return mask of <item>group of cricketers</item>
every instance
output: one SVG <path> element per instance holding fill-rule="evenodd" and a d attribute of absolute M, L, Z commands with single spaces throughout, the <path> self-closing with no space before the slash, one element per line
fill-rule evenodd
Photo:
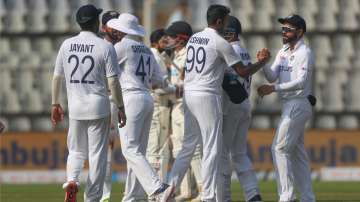
<path fill-rule="evenodd" d="M 56 60 L 52 85 L 52 103 L 51 118 L 54 125 L 63 120 L 64 114 L 60 102 L 60 91 L 64 78 L 66 84 L 69 114 L 69 127 L 67 139 L 69 154 L 67 161 L 67 179 L 63 186 L 66 192 L 65 202 L 75 202 L 80 185 L 79 176 L 85 161 L 89 160 L 89 173 L 83 200 L 91 202 L 110 201 L 111 185 L 111 162 L 114 143 L 119 137 L 123 154 L 127 162 L 127 174 L 123 201 L 213 201 L 226 202 L 231 201 L 231 176 L 233 167 L 244 192 L 245 201 L 258 202 L 262 200 L 256 176 L 246 152 L 247 135 L 251 120 L 251 108 L 249 99 L 251 83 L 251 75 L 262 69 L 270 84 L 261 85 L 257 90 L 261 97 L 277 91 L 282 101 L 282 114 L 272 147 L 272 151 L 278 187 L 279 201 L 286 202 L 296 201 L 296 191 L 299 191 L 301 201 L 311 202 L 316 200 L 312 191 L 309 165 L 303 142 L 305 124 L 312 114 L 311 78 L 313 63 L 311 51 L 305 44 L 302 38 L 306 30 L 306 23 L 299 15 L 292 15 L 278 20 L 282 25 L 283 46 L 279 51 L 272 65 L 266 65 L 270 59 L 270 52 L 265 48 L 257 52 L 256 61 L 252 62 L 248 52 L 240 43 L 241 24 L 237 18 L 230 15 L 230 9 L 221 5 L 210 5 L 206 15 L 208 26 L 203 30 L 194 34 L 190 24 L 184 21 L 173 22 L 168 28 L 154 30 L 150 35 L 151 48 L 142 43 L 145 32 L 137 17 L 131 14 L 106 11 L 99 20 L 102 10 L 89 4 L 79 8 L 76 14 L 76 19 L 81 29 L 78 35 L 65 40 L 61 46 Z M 170 147 L 175 160 L 169 173 Z M 97 36 L 100 27 L 103 39 Z"/>

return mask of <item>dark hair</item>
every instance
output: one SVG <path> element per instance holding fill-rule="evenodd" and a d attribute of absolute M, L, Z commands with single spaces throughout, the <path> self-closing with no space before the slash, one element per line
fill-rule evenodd
<path fill-rule="evenodd" d="M 163 29 L 158 29 L 154 31 L 153 31 L 150 36 L 150 42 L 153 43 L 157 43 L 165 34 L 165 30 Z"/>
<path fill-rule="evenodd" d="M 81 29 L 81 30 L 88 31 L 93 31 L 96 24 L 99 19 L 98 18 L 94 18 L 96 19 L 93 19 L 85 23 L 79 23 L 79 25 Z"/>
<path fill-rule="evenodd" d="M 186 41 L 190 38 L 193 33 L 193 31 L 191 25 L 185 21 L 175 21 L 177 22 L 173 22 L 165 31 L 165 33 L 169 36 L 174 37 L 178 37 L 178 38 Z"/>
<path fill-rule="evenodd" d="M 229 14 L 230 13 L 230 9 L 222 5 L 214 4 L 209 7 L 207 11 L 207 21 L 208 25 L 210 25 L 215 24 L 218 19 L 224 20 L 225 16 Z"/>

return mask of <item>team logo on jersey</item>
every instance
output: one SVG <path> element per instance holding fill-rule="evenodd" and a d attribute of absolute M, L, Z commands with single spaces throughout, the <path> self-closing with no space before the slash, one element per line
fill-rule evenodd
<path fill-rule="evenodd" d="M 291 61 L 294 59 L 294 55 L 293 54 L 290 58 L 290 62 Z"/>

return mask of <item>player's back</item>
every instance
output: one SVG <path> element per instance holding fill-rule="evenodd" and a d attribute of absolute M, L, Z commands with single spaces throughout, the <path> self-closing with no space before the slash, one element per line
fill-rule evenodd
<path fill-rule="evenodd" d="M 122 87 L 123 92 L 132 91 L 144 91 L 148 92 L 151 88 L 152 82 L 159 82 L 161 79 L 160 67 L 156 61 L 154 56 L 150 49 L 143 42 L 133 39 L 131 35 L 123 38 L 120 42 L 115 45 L 115 49 L 118 57 L 118 62 L 120 69 L 119 74 L 120 72 L 119 80 Z"/>
<path fill-rule="evenodd" d="M 116 58 L 115 52 L 111 44 L 98 37 L 92 32 L 83 31 L 76 36 L 65 40 L 61 46 L 57 60 L 57 63 L 55 69 L 55 73 L 62 74 L 65 76 L 68 99 L 69 111 L 70 118 L 82 120 L 102 118 L 110 114 L 110 105 L 107 92 L 106 83 L 106 76 L 116 75 L 115 68 L 112 68 L 112 64 L 116 64 L 114 59 Z M 111 60 L 114 62 L 111 64 Z"/>
<path fill-rule="evenodd" d="M 185 91 L 199 91 L 213 93 L 217 94 L 221 94 L 221 85 L 223 78 L 224 72 L 226 65 L 226 59 L 223 53 L 224 45 L 230 46 L 230 44 L 217 33 L 217 31 L 211 28 L 205 28 L 204 30 L 193 35 L 189 40 L 186 47 L 187 52 L 184 87 Z"/>

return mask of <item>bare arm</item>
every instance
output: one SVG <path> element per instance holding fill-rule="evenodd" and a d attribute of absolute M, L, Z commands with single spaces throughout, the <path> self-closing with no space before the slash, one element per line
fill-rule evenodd
<path fill-rule="evenodd" d="M 265 65 L 265 62 L 256 62 L 256 63 L 245 66 L 242 62 L 239 62 L 232 66 L 232 67 L 238 74 L 240 76 L 244 78 L 248 78 L 246 77 L 250 76 L 255 73 Z"/>
<path fill-rule="evenodd" d="M 241 61 L 233 65 L 232 67 L 238 74 L 240 76 L 245 78 L 252 75 L 258 71 L 260 69 L 269 61 L 270 57 L 270 53 L 267 49 L 263 49 L 257 53 L 257 57 L 258 61 L 256 63 L 245 66 Z"/>

